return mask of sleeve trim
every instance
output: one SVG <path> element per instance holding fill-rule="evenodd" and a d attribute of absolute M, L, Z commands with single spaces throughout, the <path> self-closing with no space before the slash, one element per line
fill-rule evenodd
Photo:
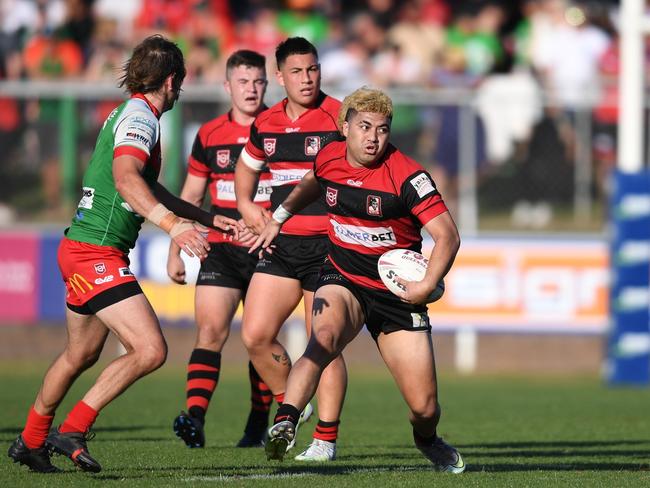
<path fill-rule="evenodd" d="M 250 168 L 256 171 L 260 172 L 265 165 L 265 161 L 255 158 L 249 154 L 245 147 L 240 154 L 242 161 Z"/>
<path fill-rule="evenodd" d="M 124 144 L 114 148 L 113 155 L 114 159 L 120 156 L 125 156 L 125 155 L 134 157 L 146 164 L 150 156 L 146 152 L 140 148 L 126 144 Z"/>

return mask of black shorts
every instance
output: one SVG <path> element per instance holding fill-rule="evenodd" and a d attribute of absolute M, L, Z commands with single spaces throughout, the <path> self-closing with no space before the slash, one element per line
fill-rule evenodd
<path fill-rule="evenodd" d="M 248 254 L 248 248 L 234 245 L 227 243 L 210 243 L 211 248 L 206 259 L 202 262 L 197 279 L 196 285 L 218 286 L 239 289 L 245 292 L 255 269 L 257 258 L 254 254 Z"/>
<path fill-rule="evenodd" d="M 258 261 L 255 272 L 270 274 L 299 280 L 303 289 L 309 291 L 316 291 L 320 269 L 327 255 L 329 241 L 327 236 L 289 236 L 280 234 L 275 240 L 272 253 L 264 253 L 263 257 Z"/>
<path fill-rule="evenodd" d="M 337 285 L 345 287 L 353 294 L 361 306 L 367 328 L 375 341 L 382 332 L 386 334 L 400 330 L 415 331 L 430 331 L 431 327 L 427 312 L 427 307 L 423 305 L 414 305 L 403 302 L 395 295 L 387 291 L 375 290 L 356 285 L 341 274 L 330 262 L 326 261 L 322 268 L 318 283 L 318 288 L 327 285 Z"/>

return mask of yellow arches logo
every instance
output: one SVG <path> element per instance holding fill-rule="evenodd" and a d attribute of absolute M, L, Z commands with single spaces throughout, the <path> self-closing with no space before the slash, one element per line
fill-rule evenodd
<path fill-rule="evenodd" d="M 71 286 L 75 293 L 80 294 L 78 293 L 84 294 L 93 289 L 93 286 L 81 275 L 75 272 L 68 280 Z"/>

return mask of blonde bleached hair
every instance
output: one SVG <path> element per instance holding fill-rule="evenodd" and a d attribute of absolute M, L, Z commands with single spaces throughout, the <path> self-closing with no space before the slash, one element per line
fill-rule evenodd
<path fill-rule="evenodd" d="M 362 87 L 353 92 L 344 99 L 338 117 L 339 128 L 342 129 L 344 121 L 349 121 L 356 113 L 365 112 L 377 113 L 385 116 L 392 121 L 393 111 L 393 105 L 390 97 L 380 90 L 366 87 Z"/>

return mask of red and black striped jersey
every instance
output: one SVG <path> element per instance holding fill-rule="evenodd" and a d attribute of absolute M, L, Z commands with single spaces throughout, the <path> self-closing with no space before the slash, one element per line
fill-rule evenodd
<path fill-rule="evenodd" d="M 234 187 L 234 174 L 235 166 L 242 149 L 249 139 L 250 126 L 242 126 L 233 120 L 230 111 L 202 125 L 197 133 L 188 162 L 188 173 L 203 178 L 209 179 L 209 189 L 212 205 L 211 210 L 213 214 L 218 213 L 236 219 L 241 218 L 237 208 Z M 256 196 L 254 201 L 265 208 L 270 208 L 271 180 L 271 172 L 265 171 L 261 174 Z M 211 231 L 208 237 L 209 242 L 230 242 L 234 244 L 239 244 L 226 238 L 219 231 Z"/>
<path fill-rule="evenodd" d="M 346 142 L 335 142 L 320 152 L 315 163 L 315 174 L 321 188 L 323 201 L 328 209 L 328 234 L 330 242 L 329 257 L 331 262 L 343 275 L 354 283 L 367 288 L 387 290 L 378 275 L 377 263 L 380 256 L 391 249 L 404 248 L 420 252 L 422 240 L 421 232 L 422 226 L 447 209 L 431 177 L 422 166 L 402 153 L 390 144 L 384 156 L 374 166 L 355 168 L 346 160 Z"/>
<path fill-rule="evenodd" d="M 271 208 L 275 209 L 280 205 L 307 172 L 313 169 L 313 163 L 319 151 L 329 143 L 342 139 L 336 123 L 341 102 L 321 92 L 315 107 L 308 110 L 292 122 L 287 115 L 285 109 L 287 102 L 286 98 L 258 116 L 251 127 L 250 138 L 241 154 L 245 163 L 252 167 L 260 167 L 264 165 L 270 169 L 272 176 Z M 282 233 L 292 235 L 318 235 L 327 233 L 327 225 L 326 210 L 322 202 L 318 201 L 306 207 L 283 226 Z"/>

